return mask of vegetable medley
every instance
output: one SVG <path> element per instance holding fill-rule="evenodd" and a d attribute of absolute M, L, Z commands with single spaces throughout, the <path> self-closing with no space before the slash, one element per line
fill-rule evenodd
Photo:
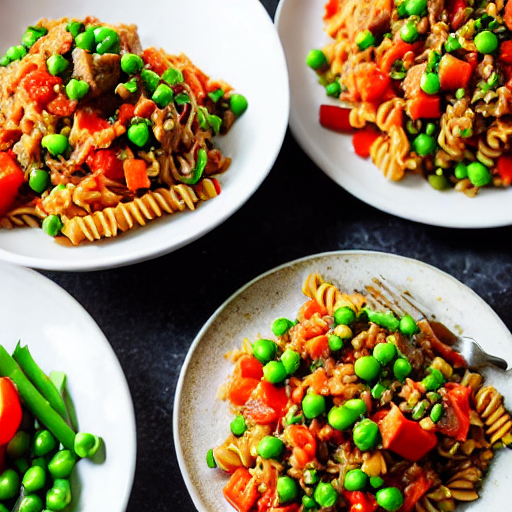
<path fill-rule="evenodd" d="M 506 0 L 328 0 L 324 18 L 326 32 L 334 39 L 323 50 L 314 49 L 307 55 L 307 64 L 316 71 L 327 95 L 351 104 L 351 109 L 329 104 L 320 107 L 320 122 L 325 128 L 352 133 L 355 153 L 363 157 L 370 157 L 387 179 L 400 180 L 409 174 L 421 174 L 436 191 L 454 188 L 473 198 L 482 187 L 509 187 L 512 182 L 512 156 L 509 149 L 512 136 L 512 1 Z"/>
<path fill-rule="evenodd" d="M 210 450 L 206 456 L 209 468 L 219 467 L 231 475 L 224 488 L 224 497 L 239 512 L 291 512 L 325 510 L 352 512 L 453 512 L 459 502 L 477 501 L 479 487 L 496 449 L 505 445 L 512 446 L 512 419 L 504 408 L 502 396 L 491 386 L 483 386 L 482 375 L 467 370 L 464 358 L 441 340 L 427 319 L 416 321 L 409 315 L 397 316 L 394 312 L 378 310 L 366 295 L 343 293 L 316 274 L 311 274 L 302 289 L 310 299 L 298 311 L 296 320 L 278 318 L 272 325 L 273 339 L 258 339 L 231 354 L 236 367 L 221 392 L 231 405 L 235 416 L 230 426 L 231 432 L 223 444 Z"/>
<path fill-rule="evenodd" d="M 142 49 L 135 25 L 109 25 L 89 16 L 84 20 L 66 19 L 40 21 L 26 30 L 19 45 L 10 47 L 0 61 L 0 227 L 39 226 L 50 236 L 68 237 L 72 244 L 113 236 L 167 213 L 196 208 L 197 202 L 215 197 L 220 193 L 220 184 L 212 175 L 224 172 L 231 163 L 213 144 L 214 136 L 227 133 L 235 121 L 248 108 L 247 100 L 224 82 L 210 79 L 184 55 L 170 55 L 157 48 Z"/>
<path fill-rule="evenodd" d="M 105 455 L 102 438 L 89 433 L 77 433 L 78 429 L 74 407 L 67 391 L 66 376 L 62 371 L 52 372 L 48 378 L 30 355 L 29 347 L 21 347 L 19 342 L 12 356 L 0 344 L 0 512 L 18 511 L 25 512 L 59 511 L 67 508 L 72 501 L 72 486 L 69 481 L 78 459 L 87 457 L 100 463 Z"/>

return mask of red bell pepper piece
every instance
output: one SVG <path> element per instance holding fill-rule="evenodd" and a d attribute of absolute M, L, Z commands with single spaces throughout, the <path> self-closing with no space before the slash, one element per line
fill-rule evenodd
<path fill-rule="evenodd" d="M 508 64 L 512 64 L 512 41 L 508 40 L 507 41 L 503 41 L 500 46 L 500 53 L 499 60 L 503 62 Z"/>
<path fill-rule="evenodd" d="M 246 468 L 243 467 L 236 470 L 232 475 L 230 479 L 224 488 L 223 493 L 227 501 L 239 512 L 249 512 L 257 500 L 260 495 L 257 488 L 258 484 Z"/>
<path fill-rule="evenodd" d="M 343 491 L 344 496 L 347 498 L 351 505 L 350 512 L 374 512 L 378 509 L 378 504 L 374 496 L 370 494 L 359 491 Z"/>
<path fill-rule="evenodd" d="M 0 433 L 0 446 L 9 443 L 16 433 L 20 425 L 22 418 L 22 411 L 18 392 L 12 381 L 6 377 L 2 377 L 0 380 L 0 422 L 1 426 Z"/>
<path fill-rule="evenodd" d="M 416 504 L 427 491 L 432 487 L 433 483 L 427 479 L 423 472 L 421 472 L 418 477 L 413 480 L 404 490 L 405 497 L 402 512 L 411 512 L 414 508 Z"/>
<path fill-rule="evenodd" d="M 253 391 L 258 385 L 263 375 L 262 364 L 253 357 L 248 355 L 246 355 L 239 359 L 238 361 L 228 388 L 228 398 L 230 402 L 237 406 L 243 406 L 249 399 Z"/>
<path fill-rule="evenodd" d="M 438 424 L 439 430 L 444 435 L 454 438 L 459 441 L 463 442 L 466 440 L 470 425 L 470 411 L 469 398 L 471 394 L 471 389 L 467 387 L 453 383 L 448 383 L 444 386 L 449 390 L 443 399 L 445 415 Z"/>
<path fill-rule="evenodd" d="M 76 112 L 76 122 L 79 129 L 85 129 L 92 133 L 108 128 L 110 125 L 107 120 L 100 118 L 96 112 L 89 109 L 81 109 Z"/>
<path fill-rule="evenodd" d="M 126 124 L 129 120 L 135 116 L 135 106 L 131 104 L 125 103 L 120 106 L 118 116 L 118 120 L 122 125 Z"/>
<path fill-rule="evenodd" d="M 102 149 L 91 152 L 86 158 L 86 162 L 93 172 L 102 171 L 106 177 L 113 180 L 120 181 L 124 178 L 123 163 L 117 156 L 117 151 L 110 148 L 108 149 Z"/>
<path fill-rule="evenodd" d="M 370 148 L 373 143 L 381 134 L 381 132 L 372 126 L 368 126 L 364 128 L 355 132 L 352 139 L 354 150 L 356 154 L 364 158 L 370 157 Z"/>
<path fill-rule="evenodd" d="M 275 424 L 284 414 L 288 402 L 288 398 L 284 387 L 276 387 L 267 381 L 263 380 L 258 383 L 250 398 L 245 404 L 243 414 L 258 424 Z"/>
<path fill-rule="evenodd" d="M 409 103 L 409 111 L 413 120 L 424 118 L 431 119 L 441 117 L 440 104 L 440 97 L 436 95 L 429 95 L 421 91 L 418 95 L 411 99 Z"/>
<path fill-rule="evenodd" d="M 512 0 L 507 0 L 507 2 L 505 6 L 505 10 L 503 18 L 503 20 L 508 28 L 512 31 Z"/>
<path fill-rule="evenodd" d="M 319 120 L 321 125 L 326 128 L 334 131 L 338 131 L 346 133 L 350 133 L 354 131 L 353 127 L 350 124 L 349 119 L 350 109 L 340 107 L 333 105 L 320 105 Z"/>
<path fill-rule="evenodd" d="M 417 421 L 408 420 L 394 403 L 391 403 L 391 409 L 379 424 L 379 428 L 382 436 L 383 444 L 384 448 L 392 451 L 410 461 L 415 462 L 419 460 L 437 445 L 438 440 L 436 435 L 432 432 L 424 430 Z"/>
<path fill-rule="evenodd" d="M 324 20 L 326 20 L 330 18 L 335 15 L 338 11 L 339 10 L 340 0 L 329 0 L 325 6 L 325 9 Z"/>
<path fill-rule="evenodd" d="M 465 22 L 465 16 L 464 12 L 467 5 L 465 0 L 456 0 L 448 2 L 447 8 L 449 13 L 450 13 L 449 17 L 451 25 L 454 30 L 458 30 Z"/>
<path fill-rule="evenodd" d="M 244 378 L 262 379 L 263 375 L 263 365 L 255 358 L 251 356 L 246 356 L 248 357 L 243 357 L 240 363 L 241 376 Z"/>
<path fill-rule="evenodd" d="M 17 163 L 15 157 L 9 152 L 0 152 L 0 216 L 8 212 L 14 204 L 17 196 L 19 187 L 24 183 L 24 172 Z"/>
<path fill-rule="evenodd" d="M 23 86 L 32 100 L 41 105 L 45 105 L 54 99 L 57 95 L 54 89 L 55 85 L 61 85 L 62 81 L 61 78 L 51 75 L 45 70 L 35 70 L 27 74 L 27 75 L 23 80 Z"/>
<path fill-rule="evenodd" d="M 504 185 L 507 186 L 511 185 L 512 181 L 512 156 L 508 155 L 502 155 L 497 162 L 497 171 Z"/>
<path fill-rule="evenodd" d="M 375 63 L 367 63 L 359 69 L 355 77 L 356 87 L 358 93 L 360 94 L 362 101 L 374 102 L 380 100 L 387 92 L 391 84 L 391 80 L 387 73 L 383 72 Z"/>
<path fill-rule="evenodd" d="M 470 63 L 457 58 L 448 53 L 444 54 L 439 63 L 439 67 L 438 71 L 441 88 L 444 90 L 456 90 L 460 88 L 466 88 L 472 75 L 473 69 Z"/>

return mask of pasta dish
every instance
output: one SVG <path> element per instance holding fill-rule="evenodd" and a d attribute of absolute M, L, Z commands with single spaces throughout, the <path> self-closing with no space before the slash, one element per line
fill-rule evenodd
<path fill-rule="evenodd" d="M 238 117 L 244 113 L 248 105 L 245 97 L 235 93 L 229 84 L 219 80 L 212 80 L 183 54 L 171 55 L 158 48 L 142 48 L 135 25 L 109 25 L 89 16 L 85 19 L 41 20 L 26 30 L 19 45 L 11 47 L 0 60 L 0 228 L 10 228 L 23 226 L 40 227 L 48 234 L 73 244 L 112 237 L 166 214 L 195 209 L 199 202 L 216 197 L 220 192 L 220 183 L 212 176 L 226 171 L 231 161 L 214 146 L 213 137 L 228 132 Z"/>
<path fill-rule="evenodd" d="M 331 0 L 326 5 L 323 27 L 332 40 L 324 49 L 314 49 L 307 55 L 307 64 L 315 70 L 329 97 L 338 99 L 350 107 L 327 104 L 320 107 L 320 123 L 326 128 L 353 133 L 353 143 L 356 154 L 370 158 L 387 179 L 398 181 L 411 174 L 421 174 L 435 190 L 456 189 L 473 198 L 482 187 L 502 188 L 510 186 L 512 181 L 512 156 L 509 149 L 512 136 L 512 3 L 501 0 L 477 2 L 469 0 Z"/>
<path fill-rule="evenodd" d="M 463 357 L 447 344 L 434 323 L 379 307 L 371 294 L 345 293 L 315 273 L 304 281 L 303 290 L 308 299 L 299 309 L 296 319 L 278 318 L 272 323 L 272 335 L 251 342 L 245 340 L 242 348 L 229 354 L 235 369 L 220 391 L 220 397 L 228 401 L 234 414 L 226 441 L 207 452 L 206 461 L 210 468 L 218 467 L 231 475 L 224 488 L 224 497 L 238 512 L 302 512 L 320 510 L 347 512 L 454 512 L 460 504 L 478 500 L 480 487 L 496 450 L 512 444 L 512 419 L 504 407 L 502 395 L 492 385 L 486 385 L 480 373 L 469 370 Z"/>

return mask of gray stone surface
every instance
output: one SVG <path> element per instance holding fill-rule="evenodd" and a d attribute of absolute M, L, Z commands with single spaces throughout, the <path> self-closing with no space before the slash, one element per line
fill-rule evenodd
<path fill-rule="evenodd" d="M 135 479 L 128 512 L 194 511 L 177 464 L 171 431 L 174 392 L 182 362 L 196 334 L 215 309 L 243 284 L 265 271 L 288 261 L 311 254 L 330 250 L 357 249 L 383 251 L 418 259 L 435 266 L 465 283 L 483 298 L 512 330 L 512 227 L 483 230 L 455 230 L 422 225 L 391 216 L 361 202 L 333 183 L 306 157 L 289 132 L 275 166 L 256 194 L 229 220 L 199 240 L 169 255 L 134 266 L 90 273 L 68 273 L 42 272 L 74 296 L 95 319 L 115 350 L 127 377 L 134 402 L 137 424 L 138 455 Z M 278 0 L 261 0 L 273 17 Z"/>

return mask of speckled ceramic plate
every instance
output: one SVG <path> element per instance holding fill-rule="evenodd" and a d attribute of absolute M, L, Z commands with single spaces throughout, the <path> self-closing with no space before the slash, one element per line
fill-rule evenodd
<path fill-rule="evenodd" d="M 74 475 L 81 491 L 73 497 L 72 506 L 65 508 L 71 512 L 124 512 L 127 506 L 135 471 L 136 453 L 136 434 L 134 410 L 127 382 L 118 360 L 106 338 L 92 318 L 74 298 L 50 280 L 32 270 L 0 263 L 0 343 L 11 353 L 19 340 L 29 348 L 36 361 L 46 373 L 55 370 L 66 372 L 67 384 L 76 410 L 80 431 L 94 433 L 104 438 L 106 450 L 106 461 L 101 464 L 95 464 L 86 459 L 77 464 Z"/>
<path fill-rule="evenodd" d="M 362 290 L 374 277 L 382 276 L 403 290 L 407 290 L 451 330 L 476 338 L 490 352 L 507 360 L 512 364 L 512 335 L 500 319 L 482 299 L 459 281 L 435 268 L 418 261 L 384 253 L 357 251 L 343 251 L 315 255 L 289 263 L 272 270 L 253 280 L 238 291 L 217 310 L 201 330 L 192 344 L 181 371 L 175 398 L 173 424 L 175 446 L 182 474 L 194 503 L 200 512 L 228 512 L 233 510 L 223 497 L 222 489 L 229 477 L 219 469 L 211 470 L 206 465 L 207 450 L 222 443 L 229 434 L 229 424 L 232 418 L 227 405 L 216 397 L 217 391 L 232 370 L 232 365 L 223 356 L 228 352 L 239 347 L 246 336 L 251 342 L 259 336 L 272 338 L 271 323 L 278 317 L 294 318 L 298 309 L 307 299 L 301 292 L 302 283 L 309 273 L 316 271 L 345 291 Z M 509 510 L 508 490 L 512 484 L 512 477 L 508 469 L 512 463 L 512 453 L 508 451 L 497 456 L 484 489 L 482 499 L 456 511 Z M 488 382 L 496 384 L 511 405 L 512 397 L 510 377 L 499 371 L 487 371 Z"/>
<path fill-rule="evenodd" d="M 512 187 L 506 190 L 490 189 L 481 190 L 477 198 L 472 199 L 454 190 L 441 193 L 434 190 L 420 175 L 412 175 L 399 182 L 388 181 L 372 162 L 358 157 L 354 152 L 350 136 L 327 130 L 318 123 L 320 104 L 339 104 L 338 100 L 326 96 L 325 90 L 318 82 L 317 76 L 305 63 L 308 52 L 314 48 L 322 48 L 331 40 L 323 29 L 323 15 L 327 0 L 280 0 L 275 22 L 286 55 L 290 84 L 290 127 L 299 144 L 315 163 L 336 183 L 361 200 L 381 210 L 406 219 L 438 226 L 464 228 L 482 228 L 512 225 Z"/>

